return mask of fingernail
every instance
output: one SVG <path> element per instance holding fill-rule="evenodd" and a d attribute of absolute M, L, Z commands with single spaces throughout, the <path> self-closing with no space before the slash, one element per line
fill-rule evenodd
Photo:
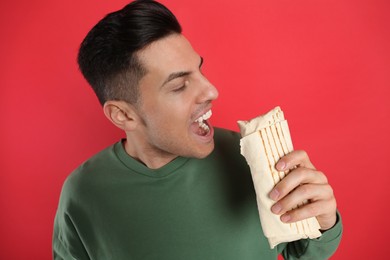
<path fill-rule="evenodd" d="M 273 213 L 278 214 L 281 210 L 282 208 L 280 204 L 274 204 L 276 205 L 272 206 L 271 210 Z"/>
<path fill-rule="evenodd" d="M 286 166 L 286 164 L 282 161 L 281 161 L 277 163 L 276 168 L 279 170 L 284 170 Z"/>
<path fill-rule="evenodd" d="M 278 199 L 279 195 L 279 193 L 277 189 L 273 189 L 270 193 L 269 196 L 272 200 L 276 201 Z"/>
<path fill-rule="evenodd" d="M 287 214 L 281 216 L 281 221 L 284 222 L 288 222 L 291 218 L 291 216 Z"/>

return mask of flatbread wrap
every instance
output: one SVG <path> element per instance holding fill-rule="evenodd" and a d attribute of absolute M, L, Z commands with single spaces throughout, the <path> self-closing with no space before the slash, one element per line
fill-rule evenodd
<path fill-rule="evenodd" d="M 288 224 L 281 221 L 279 216 L 271 212 L 271 207 L 276 202 L 269 198 L 269 194 L 275 185 L 289 173 L 276 171 L 275 166 L 279 159 L 293 150 L 293 146 L 288 125 L 283 112 L 280 107 L 276 107 L 265 114 L 248 121 L 238 121 L 238 123 L 242 137 L 240 141 L 241 153 L 245 158 L 250 168 L 255 190 L 260 219 L 263 231 L 269 242 L 271 249 L 280 243 L 293 241 L 305 238 L 316 238 L 321 236 L 320 225 L 315 217 Z M 295 207 L 303 206 L 308 201 L 304 201 L 301 205 Z"/>

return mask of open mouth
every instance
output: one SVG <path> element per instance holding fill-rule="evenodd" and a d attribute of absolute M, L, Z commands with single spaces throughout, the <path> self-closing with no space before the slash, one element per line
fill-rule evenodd
<path fill-rule="evenodd" d="M 208 111 L 197 119 L 196 119 L 194 123 L 198 124 L 197 125 L 196 133 L 201 136 L 205 136 L 209 134 L 210 132 L 210 126 L 208 122 L 206 121 L 211 117 L 212 113 L 210 109 L 209 111 Z"/>

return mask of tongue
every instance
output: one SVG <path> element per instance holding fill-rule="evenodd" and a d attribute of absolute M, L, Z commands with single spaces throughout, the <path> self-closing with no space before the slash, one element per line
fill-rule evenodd
<path fill-rule="evenodd" d="M 204 130 L 203 128 L 199 127 L 197 133 L 198 135 L 203 136 L 207 135 L 208 131 Z"/>
<path fill-rule="evenodd" d="M 206 136 L 208 133 L 209 132 L 205 130 L 201 127 L 200 127 L 198 122 L 193 122 L 191 126 L 191 130 L 196 134 L 200 136 Z M 203 122 L 207 124 L 206 120 L 205 122 L 204 120 Z"/>

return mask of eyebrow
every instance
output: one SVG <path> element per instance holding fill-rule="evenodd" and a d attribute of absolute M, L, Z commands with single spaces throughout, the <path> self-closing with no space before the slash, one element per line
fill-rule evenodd
<path fill-rule="evenodd" d="M 169 82 L 177 78 L 178 78 L 187 76 L 192 73 L 189 71 L 181 71 L 177 72 L 171 73 L 161 86 L 162 87 Z M 202 65 L 204 60 L 203 57 L 200 57 L 199 69 Z"/>

